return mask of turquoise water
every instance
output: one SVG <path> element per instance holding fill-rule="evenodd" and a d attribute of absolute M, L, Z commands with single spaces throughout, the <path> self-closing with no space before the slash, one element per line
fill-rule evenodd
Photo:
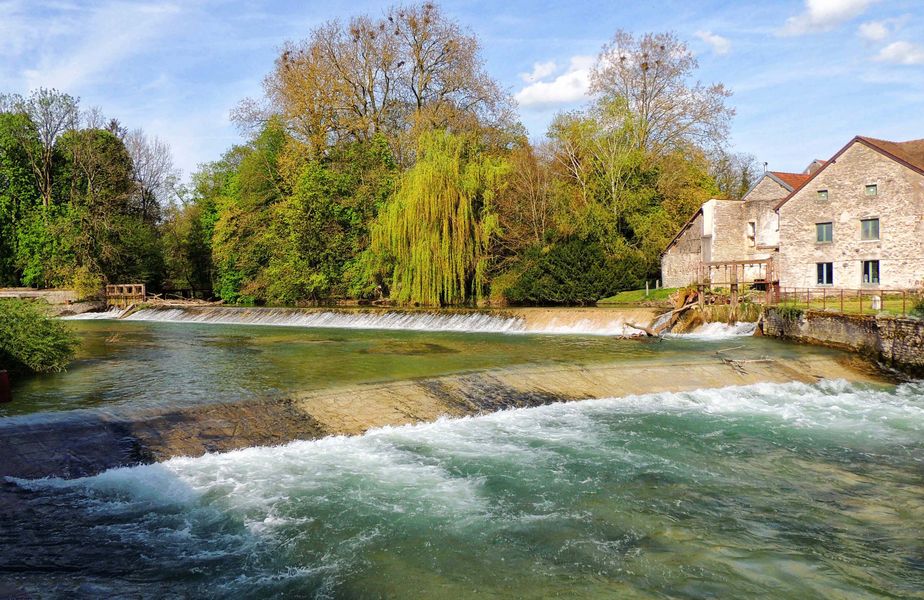
<path fill-rule="evenodd" d="M 525 365 L 592 364 L 602 362 L 652 360 L 666 361 L 714 359 L 716 351 L 733 346 L 737 356 L 758 357 L 765 355 L 796 357 L 825 351 L 752 338 L 737 337 L 711 341 L 694 338 L 657 342 L 605 336 L 518 334 L 491 332 L 355 330 L 277 326 L 100 320 L 70 322 L 83 340 L 77 358 L 64 373 L 27 378 L 14 382 L 15 403 L 0 406 L 0 417 L 40 412 L 91 408 L 106 410 L 171 407 L 214 402 L 229 402 L 356 383 L 366 383 L 441 375 L 482 369 Z"/>
<path fill-rule="evenodd" d="M 924 598 L 924 386 L 915 383 L 882 389 L 825 381 L 817 385 L 779 384 L 579 402 L 372 432 L 357 438 L 333 438 L 114 470 L 82 480 L 17 481 L 13 487 L 17 509 L 0 534 L 3 562 L 0 577 L 41 597 L 394 598 Z"/>

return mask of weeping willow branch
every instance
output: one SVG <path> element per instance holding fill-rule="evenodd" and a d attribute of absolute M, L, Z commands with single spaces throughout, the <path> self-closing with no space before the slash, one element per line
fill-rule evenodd
<path fill-rule="evenodd" d="M 403 304 L 439 305 L 460 304 L 480 300 L 485 290 L 488 250 L 491 239 L 499 230 L 492 204 L 507 168 L 506 161 L 481 153 L 472 140 L 443 131 L 431 131 L 423 134 L 418 143 L 417 164 L 405 173 L 397 191 L 380 214 L 372 231 L 374 251 L 391 257 L 394 261 L 391 292 L 392 299 Z"/>

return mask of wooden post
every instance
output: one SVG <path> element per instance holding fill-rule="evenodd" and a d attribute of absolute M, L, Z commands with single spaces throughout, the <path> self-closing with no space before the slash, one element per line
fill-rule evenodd
<path fill-rule="evenodd" d="M 906 316 L 906 291 L 902 289 L 902 316 Z"/>
<path fill-rule="evenodd" d="M 859 301 L 859 314 L 862 315 L 863 313 L 862 289 L 858 291 Z"/>
<path fill-rule="evenodd" d="M 823 288 L 823 299 L 822 297 L 823 303 L 823 310 L 826 310 L 826 290 L 827 289 Z"/>
<path fill-rule="evenodd" d="M 840 313 L 843 314 L 844 312 L 844 292 L 843 287 L 840 291 Z"/>
<path fill-rule="evenodd" d="M 647 298 L 649 295 L 649 283 L 647 279 L 646 278 L 645 285 L 645 297 Z"/>
<path fill-rule="evenodd" d="M 737 322 L 738 294 L 738 269 L 736 264 L 732 271 L 732 275 L 730 281 L 730 300 L 731 302 L 729 320 L 733 322 Z"/>

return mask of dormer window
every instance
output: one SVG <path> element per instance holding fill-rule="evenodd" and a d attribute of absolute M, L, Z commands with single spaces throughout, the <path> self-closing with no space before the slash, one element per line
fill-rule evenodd
<path fill-rule="evenodd" d="M 873 197 L 878 195 L 878 186 L 875 184 L 869 184 L 865 186 L 866 197 Z"/>
<path fill-rule="evenodd" d="M 827 200 L 828 198 L 828 191 L 827 189 L 817 190 L 817 196 L 819 200 Z"/>

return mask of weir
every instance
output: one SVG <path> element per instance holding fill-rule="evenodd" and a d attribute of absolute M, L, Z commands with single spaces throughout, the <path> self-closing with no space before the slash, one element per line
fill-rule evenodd
<path fill-rule="evenodd" d="M 670 392 L 769 382 L 814 382 L 824 379 L 840 379 L 857 382 L 883 382 L 883 378 L 868 365 L 846 356 L 812 356 L 795 363 L 780 359 L 740 360 L 720 358 L 682 363 L 646 362 L 577 366 L 522 367 L 390 383 L 358 385 L 291 395 L 285 398 L 256 400 L 150 411 L 75 411 L 75 415 L 61 414 L 51 419 L 23 418 L 0 421 L 0 477 L 35 478 L 51 476 L 70 478 L 95 474 L 114 467 L 161 461 L 178 456 L 195 456 L 253 446 L 282 444 L 296 439 L 316 439 L 333 435 L 358 435 L 375 428 L 462 417 L 509 409 L 596 398 L 619 397 L 657 392 Z"/>
<path fill-rule="evenodd" d="M 154 307 L 143 306 L 134 312 L 115 309 L 102 313 L 85 313 L 64 318 L 76 320 L 93 319 L 123 319 L 129 321 L 283 326 L 315 328 L 504 333 L 530 333 L 634 336 L 642 333 L 629 324 L 634 323 L 650 324 L 658 315 L 659 310 L 651 308 L 567 308 L 556 309 L 528 308 L 467 310 L 361 309 L 317 309 L 178 306 L 165 305 Z"/>

